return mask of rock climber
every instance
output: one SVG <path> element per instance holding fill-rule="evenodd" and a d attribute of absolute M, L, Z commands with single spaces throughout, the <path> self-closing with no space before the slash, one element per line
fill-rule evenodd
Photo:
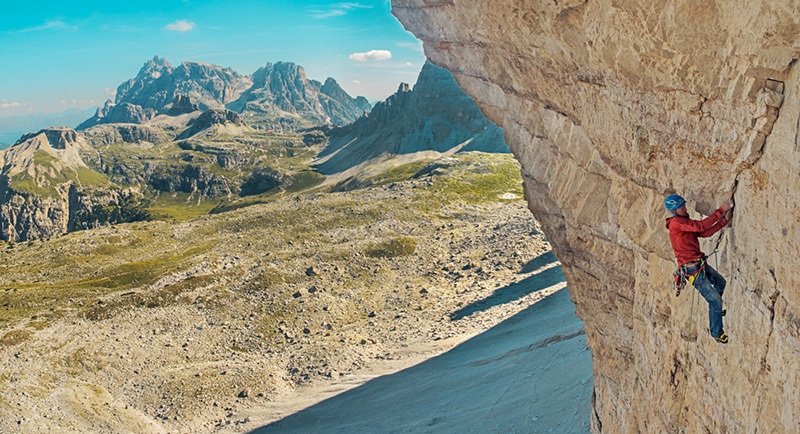
<path fill-rule="evenodd" d="M 716 341 L 724 344 L 728 343 L 728 337 L 724 331 L 722 318 L 725 312 L 722 308 L 722 297 L 727 281 L 713 268 L 706 262 L 707 256 L 701 251 L 698 238 L 712 236 L 728 224 L 734 204 L 732 200 L 726 201 L 709 216 L 702 220 L 694 220 L 689 217 L 685 199 L 675 193 L 665 198 L 664 205 L 671 215 L 666 221 L 666 227 L 669 231 L 670 240 L 679 268 L 675 275 L 692 283 L 709 304 L 709 327 L 711 335 Z"/>

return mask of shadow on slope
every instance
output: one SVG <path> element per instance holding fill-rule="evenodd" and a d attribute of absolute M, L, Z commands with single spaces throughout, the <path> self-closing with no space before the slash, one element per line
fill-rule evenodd
<path fill-rule="evenodd" d="M 485 332 L 457 346 L 448 352 L 397 373 L 376 378 L 362 385 L 256 430 L 252 433 L 289 433 L 434 432 L 438 433 L 473 432 L 590 432 L 591 397 L 593 388 L 591 354 L 586 346 L 583 325 L 574 315 L 574 308 L 566 289 L 562 289 Z"/>
<path fill-rule="evenodd" d="M 521 270 L 519 274 L 525 274 L 530 273 L 554 263 L 558 261 L 557 256 L 551 251 L 549 251 L 533 259 L 524 265 Z"/>
<path fill-rule="evenodd" d="M 471 315 L 476 312 L 480 311 L 484 311 L 496 306 L 508 303 L 521 298 L 527 295 L 547 288 L 565 281 L 565 278 L 559 265 L 541 269 L 545 266 L 555 262 L 555 260 L 534 268 L 542 270 L 520 281 L 496 290 L 493 294 L 488 297 L 468 305 L 450 315 L 450 319 L 455 321 Z M 528 265 L 548 255 L 546 254 L 531 261 Z"/>

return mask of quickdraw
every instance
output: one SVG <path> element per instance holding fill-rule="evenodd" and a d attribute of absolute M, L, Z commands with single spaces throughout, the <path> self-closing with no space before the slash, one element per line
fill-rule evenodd
<path fill-rule="evenodd" d="M 704 256 L 697 260 L 689 262 L 680 266 L 673 274 L 673 288 L 676 292 L 676 297 L 678 297 L 687 284 L 687 282 L 693 284 L 697 275 L 705 268 L 707 256 Z"/>

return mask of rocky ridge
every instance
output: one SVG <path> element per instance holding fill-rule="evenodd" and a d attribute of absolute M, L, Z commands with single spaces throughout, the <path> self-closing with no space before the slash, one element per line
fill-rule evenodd
<path fill-rule="evenodd" d="M 167 114 L 174 116 L 182 114 L 191 113 L 200 109 L 199 104 L 192 102 L 191 98 L 187 95 L 181 94 L 177 94 L 174 99 L 173 102 L 168 111 Z"/>
<path fill-rule="evenodd" d="M 240 135 L 246 131 L 241 129 L 247 127 L 239 114 L 225 109 L 218 109 L 216 110 L 208 110 L 204 112 L 199 116 L 193 119 L 189 123 L 189 128 L 176 137 L 176 139 L 182 139 L 189 138 L 209 129 L 213 127 L 218 126 L 225 128 L 227 126 L 233 126 L 233 131 L 229 127 L 226 131 L 234 133 L 231 135 Z M 236 127 L 240 127 L 238 130 Z"/>
<path fill-rule="evenodd" d="M 522 165 L 527 200 L 563 265 L 576 310 L 584 322 L 594 361 L 595 385 L 593 429 L 597 432 L 797 432 L 800 332 L 800 276 L 798 264 L 798 195 L 791 187 L 800 183 L 800 154 L 797 149 L 800 78 L 797 67 L 800 50 L 796 4 L 788 1 L 757 1 L 735 4 L 707 2 L 559 1 L 464 2 L 431 0 L 392 0 L 393 14 L 424 43 L 425 53 L 432 62 L 449 69 L 492 121 L 503 127 L 510 147 Z M 704 303 L 685 293 L 676 299 L 671 288 L 671 274 L 676 266 L 664 226 L 663 197 L 675 191 L 687 198 L 693 217 L 706 215 L 732 194 L 737 204 L 731 227 L 702 245 L 708 254 L 720 245 L 712 261 L 728 280 L 724 298 L 728 313 L 724 323 L 732 341 L 725 347 L 708 336 Z"/>
<path fill-rule="evenodd" d="M 403 82 L 395 94 L 376 104 L 372 110 L 351 124 L 331 130 L 328 144 L 319 155 L 320 161 L 315 164 L 319 171 L 327 174 L 340 172 L 384 155 L 401 155 L 424 151 L 451 152 L 460 151 L 509 152 L 501 129 L 486 118 L 471 98 L 461 90 L 449 71 L 427 62 L 423 67 L 413 89 Z"/>

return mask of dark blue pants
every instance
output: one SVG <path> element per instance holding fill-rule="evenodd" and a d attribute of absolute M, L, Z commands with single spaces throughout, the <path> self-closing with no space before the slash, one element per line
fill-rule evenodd
<path fill-rule="evenodd" d="M 722 297 L 726 284 L 726 280 L 714 269 L 710 265 L 706 264 L 703 270 L 698 273 L 693 283 L 695 287 L 709 304 L 709 329 L 712 337 L 718 337 L 724 333 L 722 315 Z"/>

